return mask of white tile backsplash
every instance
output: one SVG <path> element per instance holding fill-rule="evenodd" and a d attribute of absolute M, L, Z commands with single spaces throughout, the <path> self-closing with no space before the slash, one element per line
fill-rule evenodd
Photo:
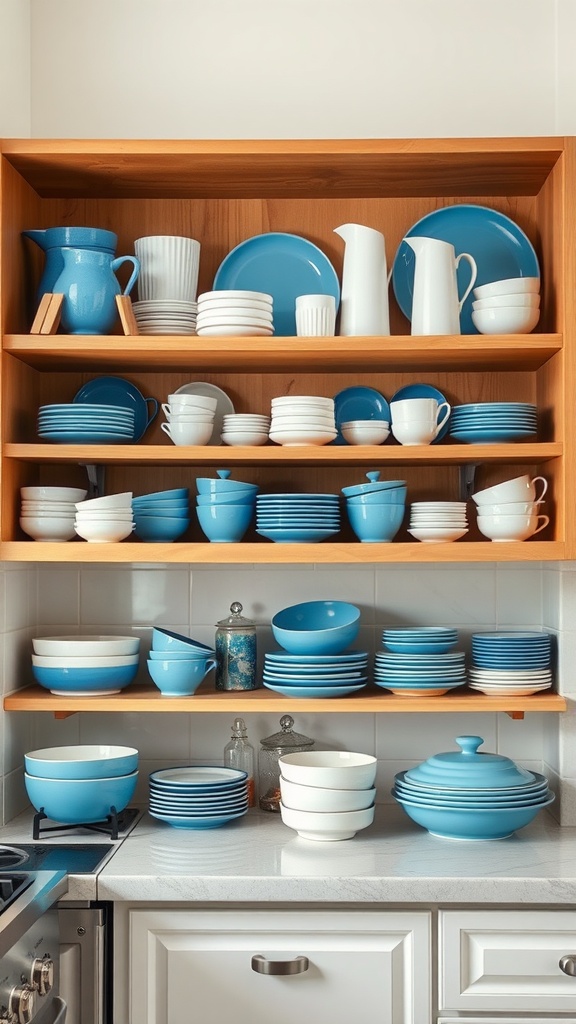
<path fill-rule="evenodd" d="M 117 568 L 104 570 L 89 568 L 83 570 L 80 581 L 80 614 L 82 623 L 94 625 L 116 620 L 137 625 L 161 624 L 169 626 L 174 622 L 188 622 L 190 610 L 190 587 L 189 572 L 187 567 L 169 571 L 150 568 L 125 569 Z"/>
<path fill-rule="evenodd" d="M 390 713 L 376 716 L 376 752 L 379 760 L 390 760 L 412 758 L 412 765 L 438 752 L 458 749 L 455 738 L 462 735 L 479 735 L 485 740 L 482 750 L 495 750 L 497 745 L 496 714 L 465 714 L 455 713 L 439 714 L 413 713 L 402 715 Z"/>
<path fill-rule="evenodd" d="M 385 625 L 458 625 L 492 627 L 496 624 L 496 582 L 494 569 L 479 571 L 477 567 L 424 565 L 414 571 L 389 573 L 387 567 L 378 567 L 375 574 L 376 596 L 376 620 Z"/>
<path fill-rule="evenodd" d="M 38 571 L 37 593 L 39 620 L 45 625 L 44 634 L 49 635 L 51 631 L 48 627 L 52 625 L 69 629 L 79 623 L 80 619 L 79 593 L 80 589 L 80 570 L 77 566 L 66 568 L 41 565 Z M 59 628 L 56 632 L 64 633 L 64 628 Z"/>

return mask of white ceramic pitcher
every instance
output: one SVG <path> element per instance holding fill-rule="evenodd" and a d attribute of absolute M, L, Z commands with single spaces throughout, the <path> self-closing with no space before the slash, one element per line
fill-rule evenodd
<path fill-rule="evenodd" d="M 353 223 L 346 223 L 333 230 L 345 241 L 341 296 L 339 334 L 343 336 L 390 336 L 388 293 L 388 281 L 384 235 L 371 227 Z"/>
<path fill-rule="evenodd" d="M 403 240 L 414 251 L 416 258 L 413 291 L 411 326 L 411 335 L 457 335 L 461 334 L 460 315 L 464 303 L 474 285 L 477 275 L 477 264 L 469 253 L 456 254 L 452 244 L 434 238 L 418 236 L 410 236 Z M 459 299 L 456 273 L 461 260 L 465 260 L 470 264 L 471 277 L 463 296 Z"/>

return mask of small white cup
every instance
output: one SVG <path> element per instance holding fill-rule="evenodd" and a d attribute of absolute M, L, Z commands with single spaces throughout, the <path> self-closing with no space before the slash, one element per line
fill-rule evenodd
<path fill-rule="evenodd" d="M 184 392 L 169 394 L 166 403 L 175 411 L 177 407 L 182 406 L 182 407 L 193 406 L 210 410 L 211 411 L 216 411 L 218 400 L 209 396 L 189 394 Z"/>
<path fill-rule="evenodd" d="M 493 542 L 502 542 L 514 540 L 523 541 L 543 530 L 550 522 L 549 516 L 542 514 L 533 513 L 525 515 L 521 514 L 509 515 L 489 515 L 479 514 L 477 518 L 478 530 Z"/>
<path fill-rule="evenodd" d="M 333 295 L 307 294 L 296 297 L 295 304 L 295 312 L 297 336 L 334 336 L 336 314 L 335 299 Z"/>
<path fill-rule="evenodd" d="M 548 483 L 545 477 L 539 476 L 531 478 L 527 475 L 523 475 L 486 488 L 473 494 L 472 498 L 478 506 L 486 504 L 528 501 L 540 502 L 548 490 Z M 542 490 L 537 495 L 536 486 L 538 482 L 543 484 Z"/>
<path fill-rule="evenodd" d="M 135 253 L 140 262 L 140 272 L 138 280 L 138 295 L 140 300 L 157 300 L 196 301 L 198 282 L 200 251 L 200 243 L 193 238 L 175 235 L 154 235 L 135 239 Z"/>
<path fill-rule="evenodd" d="M 163 412 L 168 422 L 186 421 L 191 422 L 214 422 L 214 413 L 206 410 L 191 411 L 185 410 L 172 411 L 169 407 L 163 407 Z"/>
<path fill-rule="evenodd" d="M 213 430 L 213 422 L 196 422 L 176 421 L 172 423 L 164 422 L 160 424 L 162 430 L 168 435 L 175 445 L 181 446 L 194 445 L 206 445 L 212 436 Z"/>
<path fill-rule="evenodd" d="M 439 403 L 434 399 L 409 399 L 391 403 L 391 431 L 396 440 L 405 445 L 431 444 L 437 436 L 451 414 L 451 405 L 447 402 Z"/>

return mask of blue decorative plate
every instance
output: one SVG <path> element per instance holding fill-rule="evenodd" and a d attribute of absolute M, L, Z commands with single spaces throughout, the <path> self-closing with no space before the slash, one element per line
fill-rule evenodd
<path fill-rule="evenodd" d="M 426 398 L 433 398 L 437 400 L 439 404 L 447 401 L 446 397 L 437 389 L 430 385 L 423 383 L 414 383 L 401 388 L 391 397 L 390 402 L 398 401 L 407 399 Z M 431 443 L 436 444 L 446 436 L 450 428 L 451 417 L 449 417 L 442 427 L 438 435 Z M 440 415 L 440 419 L 444 416 L 445 412 L 444 409 Z"/>
<path fill-rule="evenodd" d="M 354 420 L 377 420 L 390 422 L 390 406 L 385 397 L 375 389 L 359 385 L 348 387 L 334 396 L 335 421 L 338 432 L 337 438 L 331 443 L 337 445 L 348 444 L 341 432 L 342 423 Z"/>
<path fill-rule="evenodd" d="M 90 403 L 104 405 L 122 406 L 134 410 L 134 442 L 139 441 L 156 416 L 158 409 L 158 401 L 154 398 L 145 398 L 134 384 L 129 381 L 119 377 L 104 376 L 88 381 L 75 395 L 73 401 L 81 404 Z"/>
<path fill-rule="evenodd" d="M 296 336 L 295 307 L 295 297 L 304 294 L 330 294 L 335 297 L 337 311 L 340 299 L 340 285 L 335 269 L 324 253 L 315 245 L 301 236 L 279 232 L 272 232 L 248 238 L 231 250 L 220 265 L 216 273 L 213 286 L 214 290 L 236 289 L 261 291 L 273 296 L 273 311 L 274 333 L 281 336 Z"/>
<path fill-rule="evenodd" d="M 133 439 L 131 435 L 122 435 L 116 432 L 111 432 L 100 430 L 96 427 L 92 431 L 68 430 L 63 431 L 53 430 L 48 430 L 39 432 L 39 436 L 44 439 L 58 443 L 79 444 L 120 443 L 120 444 L 133 443 Z"/>
<path fill-rule="evenodd" d="M 406 236 L 422 236 L 435 238 L 453 244 L 456 256 L 467 251 L 476 261 L 478 272 L 474 287 L 495 281 L 522 276 L 540 277 L 540 269 L 534 247 L 520 227 L 508 217 L 490 208 L 472 204 L 459 204 L 433 211 L 418 221 L 406 232 Z M 393 289 L 398 303 L 406 318 L 411 320 L 415 259 L 415 252 L 402 240 L 394 259 L 392 277 Z M 473 289 L 464 304 L 460 319 L 462 334 L 478 334 L 471 317 L 474 296 Z M 457 272 L 459 295 L 463 294 L 469 280 L 470 266 L 463 260 Z"/>

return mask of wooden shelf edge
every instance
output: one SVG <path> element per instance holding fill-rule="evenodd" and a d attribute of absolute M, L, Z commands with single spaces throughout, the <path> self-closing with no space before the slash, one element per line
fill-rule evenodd
<path fill-rule="evenodd" d="M 204 684 L 193 697 L 166 698 L 148 686 L 133 686 L 116 695 L 108 697 L 73 697 L 55 696 L 35 685 L 7 694 L 2 705 L 6 711 L 48 711 L 58 715 L 66 715 L 78 712 L 186 712 L 195 713 L 276 712 L 364 712 L 368 713 L 387 712 L 401 713 L 426 712 L 477 712 L 498 711 L 510 714 L 566 711 L 567 699 L 555 693 L 540 693 L 524 697 L 491 697 L 470 692 L 452 693 L 439 697 L 402 697 L 386 693 L 380 689 L 370 688 L 361 695 L 327 699 L 291 699 L 265 689 L 238 693 L 215 693 L 211 684 Z"/>
<path fill-rule="evenodd" d="M 249 565 L 266 564 L 359 564 L 463 562 L 558 561 L 571 557 L 563 541 L 531 541 L 493 544 L 489 541 L 477 541 L 433 544 L 400 542 L 365 544 L 354 542 L 308 544 L 254 543 L 244 541 L 232 544 L 188 543 L 152 543 L 129 542 L 113 544 L 76 542 L 60 543 L 47 543 L 31 541 L 6 541 L 0 543 L 0 559 L 4 561 L 76 563 L 235 564 Z"/>

